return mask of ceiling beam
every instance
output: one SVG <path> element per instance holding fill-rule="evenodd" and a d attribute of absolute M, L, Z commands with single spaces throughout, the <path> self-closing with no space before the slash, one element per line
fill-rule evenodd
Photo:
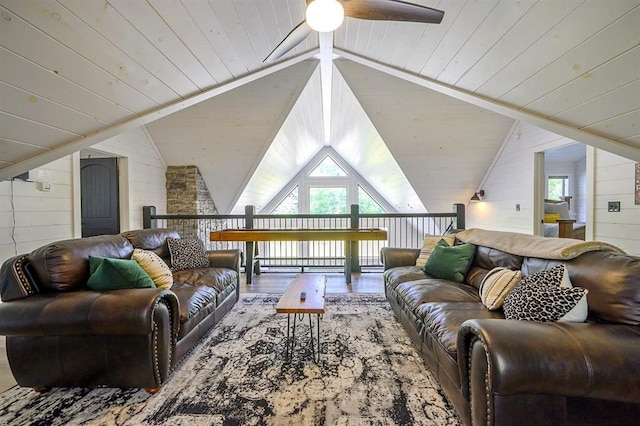
<path fill-rule="evenodd" d="M 126 132 L 140 127 L 159 119 L 197 104 L 284 69 L 303 61 L 312 58 L 319 52 L 316 48 L 297 56 L 275 64 L 216 87 L 163 107 L 157 109 L 111 127 L 105 128 L 84 137 L 73 140 L 60 146 L 11 165 L 0 169 L 0 181 L 8 180 L 13 177 L 51 162 Z"/>
<path fill-rule="evenodd" d="M 612 153 L 635 161 L 640 162 L 640 149 L 626 143 L 588 132 L 566 124 L 560 123 L 516 107 L 501 103 L 495 100 L 472 93 L 434 80 L 429 78 L 404 71 L 334 47 L 334 53 L 339 56 L 376 70 L 460 100 L 486 109 L 517 120 L 521 120 L 541 128 L 571 139 Z"/>
<path fill-rule="evenodd" d="M 321 85 L 322 108 L 323 114 L 324 146 L 331 146 L 331 132 L 332 90 L 333 52 L 333 36 L 334 32 L 319 32 L 320 63 Z"/>

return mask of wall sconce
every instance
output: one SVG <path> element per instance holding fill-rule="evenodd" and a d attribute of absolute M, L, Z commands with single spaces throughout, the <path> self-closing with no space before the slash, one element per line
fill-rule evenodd
<path fill-rule="evenodd" d="M 473 202 L 480 202 L 482 198 L 485 194 L 485 191 L 483 190 L 479 190 L 471 197 L 470 201 Z"/>

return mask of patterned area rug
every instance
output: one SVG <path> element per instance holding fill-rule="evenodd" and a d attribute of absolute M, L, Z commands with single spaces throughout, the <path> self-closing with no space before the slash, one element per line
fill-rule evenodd
<path fill-rule="evenodd" d="M 322 355 L 319 365 L 313 364 L 307 344 L 297 346 L 291 363 L 284 362 L 287 315 L 275 314 L 276 295 L 243 295 L 240 301 L 175 371 L 158 393 L 152 396 L 138 389 L 58 389 L 39 395 L 29 389 L 14 387 L 0 394 L 0 424 L 25 425 L 241 425 L 460 425 L 459 421 L 435 381 L 422 363 L 401 325 L 396 321 L 383 295 L 327 295 L 327 312 L 321 320 Z M 297 329 L 297 337 L 307 337 L 308 319 Z"/>

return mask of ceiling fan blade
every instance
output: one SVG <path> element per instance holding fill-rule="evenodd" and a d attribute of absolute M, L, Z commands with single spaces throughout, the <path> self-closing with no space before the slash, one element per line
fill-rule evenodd
<path fill-rule="evenodd" d="M 309 36 L 312 31 L 311 27 L 305 21 L 303 21 L 292 30 L 288 34 L 264 60 L 263 62 L 271 62 L 275 61 L 297 46 L 300 43 Z"/>
<path fill-rule="evenodd" d="M 344 8 L 345 16 L 355 18 L 371 20 L 405 21 L 414 22 L 439 24 L 442 20 L 444 15 L 443 11 L 398 0 L 339 0 Z"/>

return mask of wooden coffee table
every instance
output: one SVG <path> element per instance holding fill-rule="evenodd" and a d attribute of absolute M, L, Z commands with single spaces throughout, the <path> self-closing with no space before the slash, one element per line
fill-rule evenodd
<path fill-rule="evenodd" d="M 303 320 L 305 314 L 308 314 L 309 320 L 309 335 L 313 361 L 318 364 L 320 357 L 320 320 L 325 311 L 326 276 L 310 275 L 301 274 L 291 281 L 288 288 L 280 299 L 276 307 L 276 313 L 287 313 L 286 360 L 290 363 L 295 345 L 295 332 L 297 319 Z M 314 329 L 312 319 L 314 313 L 316 316 L 316 337 L 314 340 Z M 301 292 L 306 292 L 306 300 L 301 300 Z M 293 321 L 290 320 L 293 315 Z"/>

